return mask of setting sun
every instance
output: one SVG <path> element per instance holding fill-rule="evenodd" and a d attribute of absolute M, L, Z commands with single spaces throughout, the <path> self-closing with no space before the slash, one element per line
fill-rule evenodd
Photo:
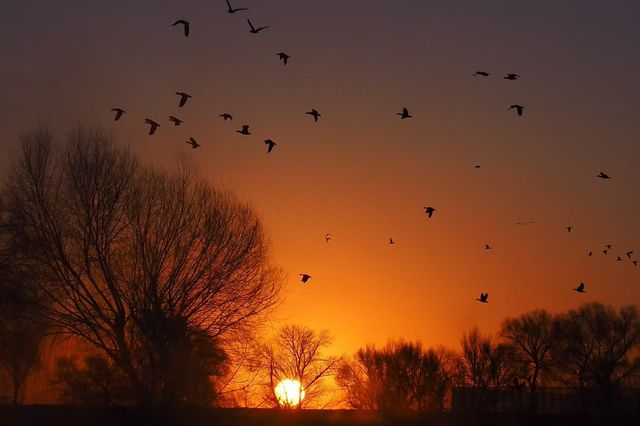
<path fill-rule="evenodd" d="M 283 406 L 290 406 L 288 407 L 296 406 L 303 400 L 305 396 L 305 392 L 298 380 L 286 379 L 278 383 L 278 384 L 275 388 L 275 394 L 279 402 Z"/>

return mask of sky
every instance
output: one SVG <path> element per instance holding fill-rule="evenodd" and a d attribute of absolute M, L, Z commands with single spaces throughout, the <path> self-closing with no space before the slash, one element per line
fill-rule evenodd
<path fill-rule="evenodd" d="M 349 1 L 233 0 L 233 6 L 251 10 L 230 15 L 223 0 L 190 1 L 144 0 L 1 0 L 0 11 L 0 126 L 4 168 L 20 134 L 39 122 L 47 122 L 61 136 L 79 124 L 105 127 L 146 162 L 171 167 L 181 155 L 191 157 L 212 184 L 231 189 L 256 209 L 272 242 L 272 259 L 286 271 L 285 300 L 273 317 L 273 325 L 289 322 L 330 331 L 335 338 L 331 351 L 349 353 L 368 343 L 382 344 L 389 338 L 419 339 L 427 346 L 458 346 L 461 333 L 476 325 L 486 332 L 497 332 L 504 318 L 539 308 L 559 312 L 593 300 L 617 306 L 640 303 L 640 272 L 623 253 L 633 249 L 640 256 L 640 166 L 640 80 L 640 3 L 635 1 L 445 1 L 353 0 Z M 172 23 L 179 18 L 191 21 L 191 35 L 187 38 Z M 148 136 L 144 118 L 152 118 L 162 124 L 156 135 Z M 180 109 L 175 91 L 184 91 L 194 96 Z M 258 34 L 248 33 L 247 17 L 257 26 L 271 26 Z M 113 106 L 128 111 L 121 121 L 113 122 Z M 323 114 L 317 124 L 305 113 L 313 107 Z M 522 118 L 507 108 L 514 103 L 526 106 Z M 414 117 L 403 121 L 395 114 L 406 106 Z M 251 137 L 235 133 L 243 123 L 251 125 Z M 195 151 L 183 142 L 192 136 L 203 146 Z M 285 67 L 275 54 L 282 50 L 292 57 Z M 167 116 L 183 118 L 185 125 L 173 128 Z M 276 141 L 275 151 L 267 155 L 264 139 Z M 489 292 L 489 304 L 474 301 L 481 292 Z M 424 205 L 437 208 L 431 220 L 423 212 Z M 519 81 L 503 80 L 505 73 L 519 73 Z M 307 284 L 299 283 L 300 272 L 313 276 Z M 571 291 L 583 280 L 587 294 Z M 231 112 L 235 120 L 225 122 L 217 115 Z M 613 177 L 609 181 L 596 178 L 600 170 Z M 608 256 L 601 253 L 607 243 L 615 246 Z M 472 75 L 478 70 L 491 72 L 487 78 Z"/>

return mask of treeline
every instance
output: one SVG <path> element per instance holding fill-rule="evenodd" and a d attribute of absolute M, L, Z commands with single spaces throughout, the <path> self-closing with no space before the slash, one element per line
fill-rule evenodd
<path fill-rule="evenodd" d="M 361 349 L 338 370 L 337 381 L 346 393 L 346 401 L 352 408 L 393 410 L 402 409 L 441 411 L 450 404 L 451 388 L 456 387 L 475 388 L 485 393 L 513 389 L 524 392 L 528 398 L 527 410 L 536 411 L 539 387 L 563 387 L 573 389 L 580 400 L 580 411 L 587 412 L 588 395 L 596 394 L 599 409 L 606 411 L 610 409 L 619 389 L 640 386 L 640 319 L 637 306 L 624 306 L 618 310 L 600 303 L 588 303 L 570 311 L 554 315 L 542 309 L 504 320 L 499 333 L 494 336 L 482 334 L 476 327 L 462 335 L 459 351 L 453 351 L 445 348 L 425 349 L 418 343 L 392 342 L 381 348 L 369 347 Z M 483 407 L 489 411 L 494 407 Z"/>

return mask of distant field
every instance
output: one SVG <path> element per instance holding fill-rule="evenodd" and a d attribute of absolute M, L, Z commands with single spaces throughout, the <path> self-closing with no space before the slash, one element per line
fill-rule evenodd
<path fill-rule="evenodd" d="M 399 414 L 345 410 L 317 410 L 287 411 L 263 409 L 209 409 L 183 408 L 176 410 L 159 410 L 155 412 L 146 412 L 136 409 L 125 407 L 93 408 L 62 406 L 0 406 L 0 426 L 54 425 L 71 426 L 117 426 L 139 425 L 220 426 L 283 425 L 287 426 L 300 425 L 316 426 L 325 425 L 337 426 L 344 425 L 412 425 L 463 426 L 480 425 L 484 426 L 555 425 L 561 426 L 576 425 L 584 426 L 595 425 L 640 425 L 640 417 L 590 417 L 566 415 L 544 415 L 468 414 L 463 415 L 447 413 L 428 415 L 421 415 L 413 413 Z"/>

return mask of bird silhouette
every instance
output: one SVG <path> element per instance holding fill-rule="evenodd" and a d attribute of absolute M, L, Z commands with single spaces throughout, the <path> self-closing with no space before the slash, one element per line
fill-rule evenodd
<path fill-rule="evenodd" d="M 265 29 L 269 28 L 269 26 L 266 26 L 255 28 L 249 18 L 247 21 L 250 27 L 250 33 L 256 34 Z"/>
<path fill-rule="evenodd" d="M 310 275 L 306 274 L 298 274 L 302 277 L 301 280 L 302 283 L 306 283 L 310 278 L 313 278 Z"/>
<path fill-rule="evenodd" d="M 585 293 L 584 287 L 585 289 L 585 284 L 582 282 L 580 282 L 578 286 L 575 288 L 573 290 L 579 293 Z"/>
<path fill-rule="evenodd" d="M 180 97 L 179 107 L 183 107 L 189 98 L 192 96 L 184 92 L 176 92 L 176 95 L 179 95 Z"/>
<path fill-rule="evenodd" d="M 571 232 L 573 228 L 572 226 L 567 226 L 566 228 L 567 232 Z"/>
<path fill-rule="evenodd" d="M 628 258 L 632 258 L 630 257 L 635 253 L 633 252 L 635 251 L 631 250 L 625 253 Z"/>
<path fill-rule="evenodd" d="M 638 265 L 638 260 L 633 260 L 632 263 L 635 267 L 636 266 Z"/>
<path fill-rule="evenodd" d="M 593 252 L 590 250 L 589 250 L 587 255 L 589 256 L 593 256 Z"/>
<path fill-rule="evenodd" d="M 535 223 L 535 221 L 526 221 L 522 222 L 517 222 L 516 224 L 520 226 L 527 226 L 531 225 Z"/>
<path fill-rule="evenodd" d="M 251 134 L 249 130 L 249 125 L 242 125 L 242 129 L 240 130 L 236 130 L 236 132 L 241 134 L 244 135 L 251 135 Z"/>
<path fill-rule="evenodd" d="M 616 260 L 619 261 L 623 261 L 623 258 L 619 256 L 617 256 Z"/>
<path fill-rule="evenodd" d="M 226 121 L 229 120 L 233 120 L 233 116 L 231 114 L 225 113 L 223 113 L 218 116 L 222 118 Z"/>
<path fill-rule="evenodd" d="M 481 297 L 476 299 L 476 300 L 481 302 L 482 303 L 488 303 L 488 293 L 481 293 L 480 296 Z"/>
<path fill-rule="evenodd" d="M 235 12 L 241 11 L 248 10 L 248 8 L 232 8 L 231 4 L 230 4 L 229 0 L 226 0 L 226 1 L 228 8 L 227 13 L 232 14 L 237 13 Z"/>
<path fill-rule="evenodd" d="M 315 122 L 317 122 L 319 117 L 322 115 L 320 114 L 315 108 L 310 111 L 304 113 L 310 115 L 313 117 Z"/>
<path fill-rule="evenodd" d="M 476 164 L 475 166 L 474 164 L 474 169 L 479 170 L 481 166 Z"/>
<path fill-rule="evenodd" d="M 328 233 L 325 236 L 325 240 L 327 244 L 332 238 L 332 235 Z"/>
<path fill-rule="evenodd" d="M 503 79 L 512 80 L 516 80 L 520 78 L 520 75 L 513 73 L 508 73 L 507 75 L 503 77 Z"/>
<path fill-rule="evenodd" d="M 181 120 L 173 116 L 169 116 L 169 120 L 173 122 L 174 124 L 174 126 L 178 126 L 182 124 L 183 122 L 183 120 Z"/>
<path fill-rule="evenodd" d="M 608 244 L 604 246 L 606 247 L 606 248 L 610 250 L 614 247 L 613 246 L 612 244 Z"/>
<path fill-rule="evenodd" d="M 115 116 L 114 121 L 118 121 L 126 112 L 126 111 L 120 108 L 112 108 L 111 111 L 116 113 Z"/>
<path fill-rule="evenodd" d="M 485 250 L 491 250 L 492 248 L 489 244 L 485 244 Z"/>
<path fill-rule="evenodd" d="M 289 55 L 283 52 L 279 52 L 278 54 L 277 52 L 277 56 L 282 60 L 284 65 L 287 65 L 288 60 L 290 57 Z"/>
<path fill-rule="evenodd" d="M 427 214 L 429 218 L 431 218 L 436 209 L 432 207 L 428 206 L 430 207 L 422 207 L 425 209 L 425 213 Z"/>
<path fill-rule="evenodd" d="M 608 250 L 606 249 L 604 249 L 603 252 L 604 255 L 608 255 Z"/>
<path fill-rule="evenodd" d="M 475 76 L 481 76 L 485 77 L 489 76 L 489 73 L 485 71 L 477 71 L 472 75 Z"/>
<path fill-rule="evenodd" d="M 190 32 L 190 25 L 188 21 L 181 19 L 182 20 L 178 20 L 171 25 L 172 27 L 178 25 L 183 25 L 184 33 L 185 37 L 188 37 Z"/>
<path fill-rule="evenodd" d="M 187 142 L 186 140 L 186 143 L 191 145 L 193 149 L 195 149 L 201 147 L 201 145 L 192 137 L 191 136 Z"/>
<path fill-rule="evenodd" d="M 272 140 L 270 139 L 268 139 L 263 142 L 267 145 L 268 145 L 268 151 L 266 152 L 270 153 L 277 144 Z"/>
<path fill-rule="evenodd" d="M 408 109 L 405 107 L 403 107 L 402 112 L 398 112 L 397 115 L 399 115 L 401 119 L 412 118 L 412 115 L 410 115 Z"/>
<path fill-rule="evenodd" d="M 601 171 L 597 176 L 598 178 L 605 179 L 610 179 L 610 176 L 605 173 Z"/>
<path fill-rule="evenodd" d="M 509 110 L 514 109 L 516 109 L 517 113 L 518 116 L 522 116 L 525 107 L 521 105 L 515 104 L 511 105 L 510 104 Z"/>
<path fill-rule="evenodd" d="M 393 238 L 389 238 L 389 245 L 391 245 L 395 244 L 395 240 L 394 242 Z"/>
<path fill-rule="evenodd" d="M 156 122 L 152 120 L 147 118 L 144 122 L 150 125 L 149 131 L 148 135 L 153 135 L 158 127 L 160 127 L 160 125 Z"/>

